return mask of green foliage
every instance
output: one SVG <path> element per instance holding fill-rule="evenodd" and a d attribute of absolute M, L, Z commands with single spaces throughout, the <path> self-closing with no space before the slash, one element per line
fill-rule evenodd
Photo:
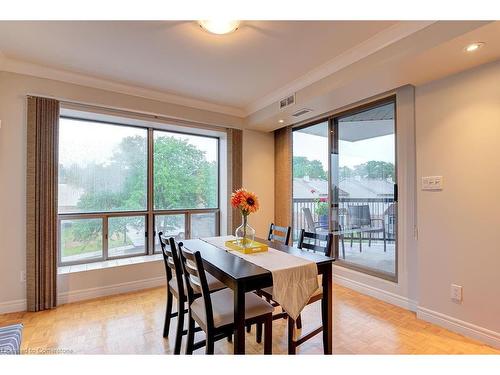
<path fill-rule="evenodd" d="M 79 212 L 92 212 L 146 210 L 147 206 L 147 143 L 145 138 L 140 136 L 124 138 L 113 153 L 110 163 L 97 164 L 93 163 L 85 166 L 73 165 L 68 168 L 60 167 L 60 181 L 83 190 L 77 206 Z M 217 197 L 217 187 L 218 171 L 216 162 L 207 162 L 205 153 L 186 141 L 174 137 L 162 136 L 155 139 L 154 156 L 154 209 L 214 208 L 218 206 Z M 72 232 L 75 242 L 92 242 L 101 235 L 102 228 L 99 220 L 78 220 L 73 223 Z M 114 219 L 108 230 L 109 238 L 126 242 L 127 226 L 138 227 L 144 226 L 144 217 L 123 217 Z M 170 229 L 178 222 L 178 218 L 163 216 L 159 225 Z"/>
<path fill-rule="evenodd" d="M 359 176 L 366 179 L 370 179 L 395 181 L 395 167 L 393 163 L 382 161 L 369 161 L 359 165 L 357 165 L 352 169 L 348 167 L 341 167 L 339 171 L 340 177 L 342 179 L 354 176 Z"/>
<path fill-rule="evenodd" d="M 155 209 L 204 208 L 217 207 L 217 166 L 215 162 L 206 162 L 205 153 L 186 141 L 171 137 L 166 136 L 155 139 L 154 166 L 154 203 Z"/>
<path fill-rule="evenodd" d="M 312 160 L 312 161 L 305 157 L 299 156 L 293 156 L 293 176 L 296 178 L 302 178 L 308 175 L 310 178 L 327 180 L 327 174 L 319 160 Z"/>

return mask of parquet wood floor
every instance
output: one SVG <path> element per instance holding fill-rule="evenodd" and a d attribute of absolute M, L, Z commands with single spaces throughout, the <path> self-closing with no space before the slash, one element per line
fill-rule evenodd
<path fill-rule="evenodd" d="M 162 332 L 165 304 L 165 291 L 163 287 L 63 305 L 53 310 L 34 313 L 16 313 L 0 315 L 0 326 L 20 322 L 25 326 L 22 349 L 31 353 L 52 353 L 63 352 L 85 354 L 170 354 L 173 348 L 176 323 L 173 319 L 169 339 L 162 339 Z M 500 354 L 499 350 L 426 322 L 417 319 L 414 313 L 364 295 L 335 284 L 334 289 L 334 354 Z M 273 354 L 283 354 L 287 352 L 286 320 L 278 320 L 273 323 Z M 303 329 L 316 326 L 320 320 L 320 302 L 307 307 L 303 314 Z M 298 354 L 322 354 L 321 334 L 299 347 Z M 255 328 L 247 336 L 246 353 L 262 353 L 263 347 L 255 342 Z M 232 353 L 232 344 L 223 340 L 216 343 L 215 350 L 218 354 Z M 204 348 L 195 353 L 204 354 Z"/>

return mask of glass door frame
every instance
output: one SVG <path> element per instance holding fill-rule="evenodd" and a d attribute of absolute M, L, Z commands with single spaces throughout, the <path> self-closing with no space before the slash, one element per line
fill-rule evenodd
<path fill-rule="evenodd" d="M 394 203 L 396 204 L 395 247 L 395 266 L 394 275 L 368 268 L 363 267 L 349 262 L 343 261 L 339 255 L 340 248 L 338 235 L 334 236 L 334 249 L 335 264 L 365 274 L 373 276 L 393 282 L 398 283 L 398 259 L 399 248 L 398 244 L 399 240 L 398 221 L 399 212 L 398 203 L 398 175 L 397 171 L 398 167 L 397 105 L 396 94 L 391 95 L 378 99 L 338 112 L 329 115 L 309 122 L 292 127 L 292 132 L 298 130 L 313 126 L 323 122 L 328 122 L 328 192 L 328 204 L 330 208 L 328 215 L 329 231 L 335 231 L 332 213 L 339 208 L 338 199 L 334 199 L 336 193 L 338 196 L 338 188 L 335 187 L 332 180 L 332 154 L 338 153 L 338 126 L 338 119 L 342 117 L 348 116 L 387 104 L 394 103 L 394 125 L 395 143 L 394 148 L 395 158 L 394 160 L 395 174 Z M 292 194 L 291 198 L 293 208 L 293 164 L 292 167 Z M 292 161 L 293 159 L 293 140 L 292 142 Z"/>

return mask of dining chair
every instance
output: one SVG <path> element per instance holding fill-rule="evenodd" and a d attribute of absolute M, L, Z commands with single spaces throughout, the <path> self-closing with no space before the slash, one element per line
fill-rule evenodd
<path fill-rule="evenodd" d="M 174 238 L 170 237 L 167 244 L 162 232 L 159 232 L 159 240 L 162 252 L 165 267 L 167 282 L 167 301 L 163 337 L 168 337 L 171 319 L 177 316 L 177 328 L 174 349 L 174 354 L 180 354 L 182 338 L 187 332 L 184 328 L 184 314 L 189 311 L 185 308 L 185 302 L 187 302 L 187 290 L 184 284 L 182 273 L 182 267 L 176 247 Z M 213 291 L 225 288 L 225 285 L 211 275 L 206 275 L 209 290 Z M 172 313 L 173 296 L 177 301 L 177 311 Z"/>
<path fill-rule="evenodd" d="M 271 223 L 269 229 L 268 237 L 268 241 L 277 241 L 283 243 L 284 245 L 288 245 L 290 239 L 291 227 L 278 226 L 273 223 Z"/>
<path fill-rule="evenodd" d="M 187 286 L 188 304 L 188 330 L 186 354 L 192 354 L 194 350 L 205 346 L 206 354 L 214 354 L 214 343 L 225 337 L 231 337 L 234 330 L 234 309 L 233 304 L 234 298 L 232 289 L 227 288 L 211 293 L 209 291 L 207 280 L 200 252 L 189 252 L 184 249 L 181 241 L 178 245 L 184 276 L 184 281 Z M 245 293 L 245 324 L 264 324 L 264 354 L 272 354 L 272 317 L 273 307 L 253 293 Z M 195 323 L 206 333 L 206 339 L 194 343 Z"/>
<path fill-rule="evenodd" d="M 332 257 L 333 236 L 332 233 L 323 234 L 308 232 L 302 229 L 299 237 L 298 248 L 304 250 L 316 252 L 329 257 Z M 301 314 L 296 320 L 293 319 L 288 316 L 288 354 L 296 354 L 296 347 L 313 337 L 322 332 L 324 323 L 324 316 L 322 316 L 322 325 L 306 334 L 296 339 L 294 337 L 296 324 L 298 330 L 302 328 Z M 320 300 L 323 298 L 322 281 L 319 277 L 319 287 L 310 298 L 307 304 L 308 305 Z M 268 300 L 272 300 L 273 291 L 272 287 L 261 289 L 261 294 Z M 282 314 L 275 314 L 274 319 L 280 318 Z M 274 306 L 278 306 L 278 302 L 272 301 Z"/>
<path fill-rule="evenodd" d="M 271 223 L 269 228 L 268 241 L 273 241 L 280 242 L 288 246 L 289 244 L 291 229 L 291 227 L 278 226 L 273 223 Z M 271 304 L 273 307 L 277 307 L 280 305 L 269 298 L 265 296 L 261 293 L 261 290 L 254 291 L 258 296 L 265 297 L 267 302 Z M 282 309 L 282 313 L 277 313 L 273 315 L 273 320 L 287 317 L 287 315 Z M 257 340 L 259 343 L 259 339 L 262 333 L 262 325 L 257 325 Z M 251 326 L 247 326 L 247 332 L 251 332 Z"/>

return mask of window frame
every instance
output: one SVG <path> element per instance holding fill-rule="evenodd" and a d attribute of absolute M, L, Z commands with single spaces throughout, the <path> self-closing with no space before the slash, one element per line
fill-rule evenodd
<path fill-rule="evenodd" d="M 221 149 L 220 145 L 221 137 L 214 135 L 210 135 L 159 128 L 152 123 L 148 126 L 131 124 L 64 115 L 60 115 L 59 119 L 66 119 L 118 126 L 146 129 L 147 133 L 147 170 L 146 196 L 147 202 L 145 210 L 117 211 L 99 211 L 80 213 L 57 213 L 57 266 L 60 267 L 99 262 L 127 258 L 158 254 L 155 250 L 155 215 L 184 214 L 185 235 L 186 239 L 190 239 L 190 231 L 191 215 L 199 213 L 215 213 L 215 235 L 220 236 L 221 204 Z M 213 208 L 157 210 L 154 209 L 154 131 L 216 139 L 217 152 L 217 207 Z M 102 222 L 102 257 L 69 262 L 62 262 L 61 244 L 62 240 L 61 221 L 66 220 L 91 219 L 100 218 Z M 145 216 L 145 251 L 140 253 L 120 256 L 108 256 L 108 222 L 110 217 L 130 217 L 133 216 Z"/>

